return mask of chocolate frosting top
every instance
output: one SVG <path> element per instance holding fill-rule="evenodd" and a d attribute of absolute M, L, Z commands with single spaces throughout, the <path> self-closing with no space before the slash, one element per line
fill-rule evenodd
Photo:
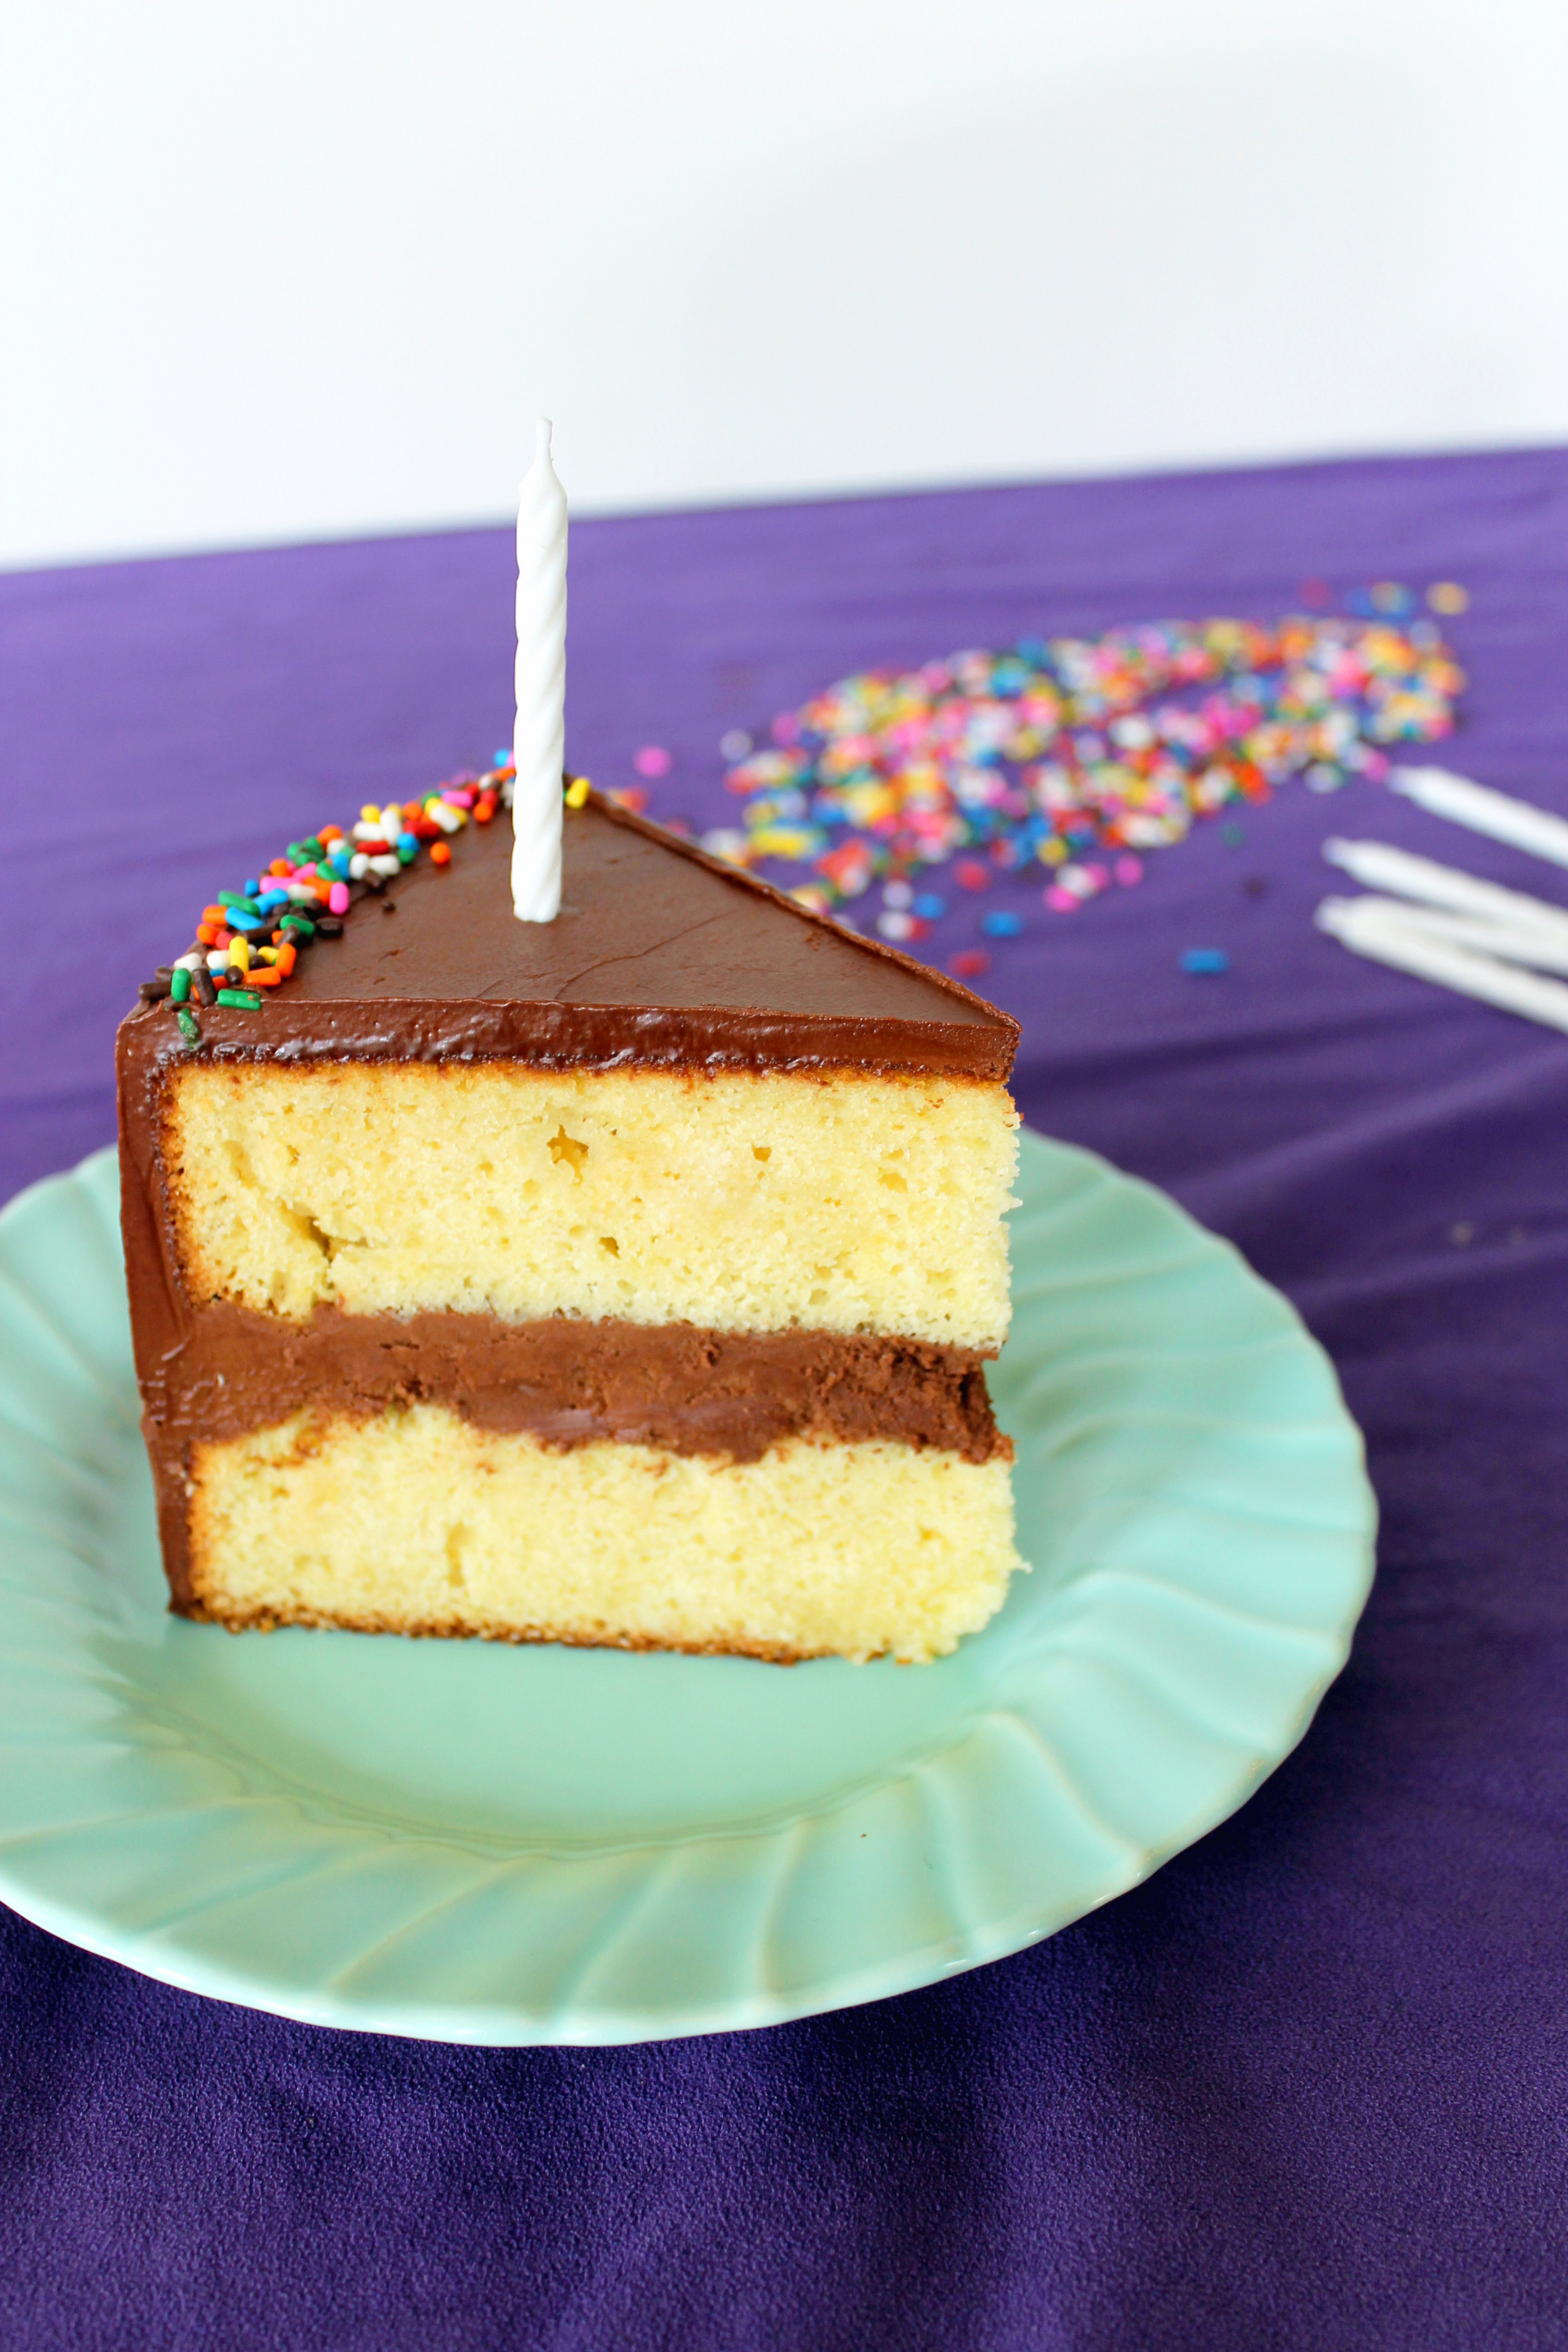
<path fill-rule="evenodd" d="M 779 892 L 595 795 L 564 814 L 563 909 L 552 924 L 519 922 L 509 892 L 511 826 L 506 815 L 464 829 L 444 870 L 423 861 L 390 884 L 381 907 L 367 899 L 355 906 L 341 940 L 319 940 L 301 957 L 294 978 L 259 1010 L 203 1008 L 201 1052 L 284 1058 L 464 1059 L 518 1055 L 545 1066 L 788 1069 L 853 1067 L 1005 1081 L 1017 1044 L 1017 1024 L 957 983 L 804 908 Z M 125 1026 L 162 1060 L 186 1051 L 167 1003 L 137 1011 Z"/>

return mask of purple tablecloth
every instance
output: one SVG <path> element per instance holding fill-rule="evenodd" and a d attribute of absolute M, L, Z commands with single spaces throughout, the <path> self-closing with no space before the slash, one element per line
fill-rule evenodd
<path fill-rule="evenodd" d="M 1018 1090 L 1028 1118 L 1167 1187 L 1292 1296 L 1339 1364 L 1384 1510 L 1380 1577 L 1351 1663 L 1303 1746 L 1239 1816 L 1115 1906 L 1032 1951 L 898 2002 L 758 2033 L 616 2052 L 476 2052 L 312 2031 L 166 1990 L 0 1914 L 0 2344 L 23 2347 L 1519 2347 L 1568 2343 L 1568 1524 L 1562 1429 L 1568 1399 L 1568 1040 L 1355 961 L 1311 929 L 1328 832 L 1374 833 L 1568 900 L 1568 881 L 1359 784 L 1331 799 L 1292 786 L 1229 847 L 1215 826 L 1152 862 L 1146 884 L 1058 919 L 1017 887 L 1031 920 L 984 983 L 1025 1022 Z M 574 530 L 568 757 L 603 783 L 626 782 L 639 743 L 676 753 L 656 808 L 720 821 L 718 738 L 862 666 L 1151 615 L 1289 610 L 1304 577 L 1462 581 L 1475 602 L 1453 632 L 1473 682 L 1456 764 L 1568 811 L 1568 455 L 1522 453 L 588 523 Z M 8 1191 L 110 1139 L 110 1034 L 138 980 L 185 939 L 193 907 L 300 826 L 486 756 L 510 726 L 510 548 L 497 531 L 0 580 L 7 868 L 0 1169 Z M 1223 979 L 1181 972 L 1187 945 L 1229 949 Z"/>

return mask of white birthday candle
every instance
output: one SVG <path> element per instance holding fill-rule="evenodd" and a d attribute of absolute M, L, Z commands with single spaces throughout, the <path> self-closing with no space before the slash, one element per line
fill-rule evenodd
<path fill-rule="evenodd" d="M 540 419 L 535 457 L 521 485 L 517 538 L 519 572 L 516 603 L 516 639 L 512 886 L 514 914 L 521 920 L 544 922 L 556 919 L 561 899 L 566 596 L 567 501 L 551 458 L 552 423 Z"/>
<path fill-rule="evenodd" d="M 1568 938 L 1568 909 L 1384 844 L 1330 838 L 1322 845 L 1323 858 L 1370 887 L 1476 918 L 1526 933 L 1547 933 L 1557 939 Z"/>
<path fill-rule="evenodd" d="M 1562 866 L 1568 866 L 1568 820 L 1437 767 L 1400 767 L 1389 772 L 1389 788 L 1430 812 Z"/>
<path fill-rule="evenodd" d="M 1532 970 L 1568 975 L 1568 925 L 1559 934 L 1538 926 L 1504 926 L 1485 919 L 1379 895 L 1368 895 L 1351 900 L 1331 900 L 1324 903 L 1333 908 L 1355 908 L 1363 912 L 1353 919 L 1386 926 L 1391 922 L 1405 936 L 1414 935 Z"/>
<path fill-rule="evenodd" d="M 1559 1030 L 1568 1032 L 1568 987 L 1440 939 L 1424 929 L 1416 914 L 1405 915 L 1370 901 L 1330 898 L 1321 904 L 1315 917 L 1318 926 L 1357 954 Z"/>

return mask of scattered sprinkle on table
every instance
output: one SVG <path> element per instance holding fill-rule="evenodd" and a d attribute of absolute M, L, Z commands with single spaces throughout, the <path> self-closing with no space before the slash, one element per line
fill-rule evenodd
<path fill-rule="evenodd" d="M 1281 782 L 1300 776 L 1316 792 L 1336 791 L 1354 775 L 1382 781 L 1394 743 L 1436 741 L 1450 733 L 1464 677 L 1435 621 L 1418 615 L 1419 597 L 1399 583 L 1383 580 L 1345 598 L 1351 613 L 1291 615 L 1268 625 L 1238 619 L 1163 622 L 1110 631 L 1098 639 L 1026 637 L 1003 651 L 965 651 L 912 670 L 860 672 L 775 719 L 765 744 L 736 728 L 721 738 L 728 789 L 744 803 L 739 821 L 702 835 L 709 853 L 767 873 L 809 908 L 829 912 L 862 897 L 875 883 L 917 877 L 951 860 L 957 887 L 978 892 L 995 876 L 1037 870 L 1046 908 L 1068 915 L 1110 887 L 1137 884 L 1147 853 L 1179 843 L 1195 823 L 1238 804 L 1263 804 Z M 1451 582 L 1426 592 L 1432 611 L 1460 612 L 1468 598 Z M 921 922 L 917 886 L 905 910 Z"/>

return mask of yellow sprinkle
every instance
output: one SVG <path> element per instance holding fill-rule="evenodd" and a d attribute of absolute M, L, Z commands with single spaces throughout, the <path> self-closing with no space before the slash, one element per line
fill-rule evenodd
<path fill-rule="evenodd" d="M 585 804 L 591 787 L 589 780 L 581 776 L 574 778 L 565 792 L 565 805 L 577 810 Z"/>
<path fill-rule="evenodd" d="M 230 965 L 237 965 L 243 970 L 248 971 L 251 960 L 251 950 L 247 942 L 242 937 L 237 936 L 231 940 L 227 953 Z"/>
<path fill-rule="evenodd" d="M 360 812 L 360 821 L 364 822 L 379 822 L 382 814 L 381 810 L 374 804 L 367 803 L 362 805 Z"/>
<path fill-rule="evenodd" d="M 266 965 L 273 965 L 278 961 L 279 950 L 275 947 L 266 946 L 256 950 L 253 960 Z"/>

